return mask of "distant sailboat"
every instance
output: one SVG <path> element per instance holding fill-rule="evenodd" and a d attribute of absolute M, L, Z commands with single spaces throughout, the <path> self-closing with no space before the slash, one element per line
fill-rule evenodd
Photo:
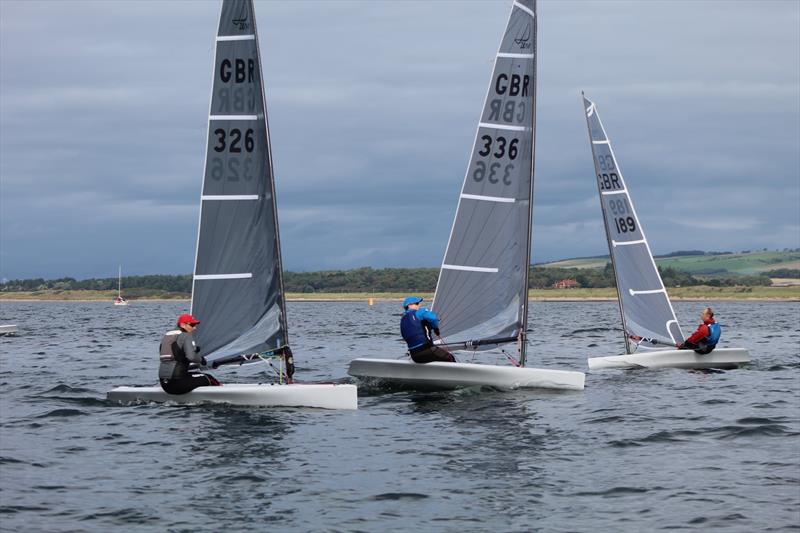
<path fill-rule="evenodd" d="M 626 355 L 588 358 L 589 369 L 615 368 L 660 367 L 693 368 L 733 368 L 750 361 L 747 350 L 732 348 L 716 349 L 709 354 L 701 355 L 691 350 L 675 350 L 675 346 L 683 342 L 683 335 L 635 209 L 629 192 L 594 103 L 584 96 L 583 100 L 601 205 L 611 260 L 615 275 L 623 329 Z"/>
<path fill-rule="evenodd" d="M 122 297 L 121 290 L 121 265 L 119 266 L 118 281 L 118 296 L 115 298 L 114 303 L 115 306 L 125 306 L 129 303 L 126 299 Z"/>
<path fill-rule="evenodd" d="M 199 227 L 193 283 L 191 312 L 203 322 L 194 335 L 210 367 L 274 360 L 280 365 L 292 363 L 286 318 L 280 246 L 271 150 L 253 0 L 223 0 L 217 36 Z M 336 409 L 357 409 L 357 389 L 352 384 L 228 384 L 198 388 L 184 395 L 168 395 L 159 387 L 122 387 L 109 392 L 109 399 L 125 401 L 218 402 L 246 405 L 318 407 Z"/>
<path fill-rule="evenodd" d="M 441 331 L 449 349 L 473 351 L 516 343 L 519 360 L 510 359 L 515 366 L 440 362 L 419 364 L 406 360 L 354 359 L 348 371 L 352 376 L 373 378 L 397 384 L 441 388 L 484 385 L 499 388 L 583 389 L 585 376 L 582 372 L 527 368 L 526 339 L 534 167 L 536 80 L 536 0 L 516 0 L 513 5 L 494 65 L 489 92 L 485 101 L 437 285 L 433 308 L 441 318 Z"/>

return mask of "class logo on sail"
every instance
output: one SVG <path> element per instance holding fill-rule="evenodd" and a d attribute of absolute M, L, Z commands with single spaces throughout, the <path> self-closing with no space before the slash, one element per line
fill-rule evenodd
<path fill-rule="evenodd" d="M 249 29 L 249 26 L 247 10 L 244 6 L 239 17 L 232 19 L 231 23 L 240 30 L 245 30 Z"/>
<path fill-rule="evenodd" d="M 514 41 L 519 47 L 520 50 L 526 50 L 531 49 L 532 45 L 530 40 L 531 34 L 531 26 L 527 24 L 526 28 L 521 37 L 515 38 Z"/>

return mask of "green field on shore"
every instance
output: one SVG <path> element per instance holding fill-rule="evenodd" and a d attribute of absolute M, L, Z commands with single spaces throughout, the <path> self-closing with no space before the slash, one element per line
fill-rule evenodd
<path fill-rule="evenodd" d="M 775 269 L 800 269 L 800 252 L 778 251 L 755 251 L 757 252 L 737 253 L 684 255 L 668 257 L 655 257 L 656 263 L 663 268 L 670 267 L 694 275 L 732 274 L 753 275 Z M 603 268 L 609 260 L 607 256 L 599 257 L 568 259 L 544 264 L 538 266 L 551 267 L 589 269 L 592 268 Z"/>
<path fill-rule="evenodd" d="M 725 287 L 693 286 L 667 289 L 671 298 L 681 300 L 752 300 L 800 301 L 800 286 L 782 287 Z M 107 301 L 111 303 L 116 295 L 116 291 L 71 291 L 46 290 L 40 291 L 0 293 L 0 301 L 40 300 L 71 301 Z M 401 300 L 409 294 L 397 292 L 375 293 L 365 292 L 297 293 L 289 292 L 286 298 L 291 301 L 367 301 L 372 298 L 376 301 Z M 529 289 L 529 297 L 534 300 L 601 300 L 616 299 L 616 290 L 612 288 L 580 289 Z M 167 300 L 185 300 L 189 298 L 189 294 L 163 293 L 141 298 L 128 297 L 130 301 Z M 433 293 L 416 293 L 430 302 Z"/>

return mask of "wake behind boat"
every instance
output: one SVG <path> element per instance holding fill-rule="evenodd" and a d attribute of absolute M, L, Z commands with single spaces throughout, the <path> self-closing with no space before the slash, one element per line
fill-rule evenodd
<path fill-rule="evenodd" d="M 168 394 L 159 387 L 120 387 L 108 392 L 108 400 L 128 402 L 229 403 L 238 405 L 316 407 L 335 409 L 357 409 L 357 390 L 353 384 L 284 384 L 283 376 L 291 380 L 294 366 L 288 338 L 274 180 L 260 57 L 252 0 L 223 0 L 217 35 L 204 174 L 193 284 L 191 313 L 201 317 L 203 325 L 195 336 L 206 364 L 213 368 L 278 360 L 282 382 L 275 384 L 224 384 L 220 386 L 202 386 L 184 394 Z M 171 362 L 168 348 L 162 357 Z"/>
<path fill-rule="evenodd" d="M 647 241 L 627 187 L 594 103 L 583 96 L 583 101 L 601 206 L 612 266 L 615 274 L 626 355 L 594 357 L 588 359 L 589 369 L 630 368 L 655 368 L 722 369 L 735 368 L 750 361 L 747 350 L 738 348 L 718 349 L 703 355 L 691 350 L 674 350 L 685 340 Z"/>
<path fill-rule="evenodd" d="M 433 363 L 419 364 L 408 361 L 360 358 L 350 362 L 349 374 L 361 378 L 371 378 L 397 385 L 448 388 L 482 385 L 506 389 L 523 388 L 584 389 L 583 372 L 525 368 L 532 205 L 535 134 L 536 66 L 536 0 L 519 0 L 514 2 L 494 65 L 489 93 L 485 101 L 437 285 L 433 309 L 441 317 L 442 347 L 459 350 L 479 350 L 516 343 L 519 360 L 514 366 L 465 363 Z"/>

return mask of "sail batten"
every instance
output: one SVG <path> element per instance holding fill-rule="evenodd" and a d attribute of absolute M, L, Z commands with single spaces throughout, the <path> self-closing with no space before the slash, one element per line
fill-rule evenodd
<path fill-rule="evenodd" d="M 683 342 L 683 336 L 636 211 L 616 158 L 597 111 L 596 105 L 584 96 L 583 100 L 601 207 L 611 260 L 615 275 L 627 353 L 632 353 L 638 349 L 662 349 L 666 346 Z"/>
<path fill-rule="evenodd" d="M 280 250 L 269 134 L 254 9 L 252 0 L 223 0 L 216 39 L 212 88 L 208 118 L 208 130 L 192 297 L 192 313 L 203 322 L 195 335 L 202 354 L 211 366 L 236 361 L 241 355 L 276 350 L 286 345 L 288 336 L 285 318 Z"/>
<path fill-rule="evenodd" d="M 495 345 L 497 339 L 518 339 L 525 328 L 527 308 L 527 275 L 530 253 L 530 226 L 531 222 L 535 109 L 536 28 L 534 18 L 535 4 L 534 0 L 517 0 L 513 5 L 493 66 L 491 79 L 478 123 L 468 167 L 460 193 L 453 224 L 440 271 L 433 308 L 440 317 L 442 334 L 448 346 L 457 338 L 456 346 L 471 342 L 460 339 L 477 339 L 482 342 L 471 347 Z"/>

